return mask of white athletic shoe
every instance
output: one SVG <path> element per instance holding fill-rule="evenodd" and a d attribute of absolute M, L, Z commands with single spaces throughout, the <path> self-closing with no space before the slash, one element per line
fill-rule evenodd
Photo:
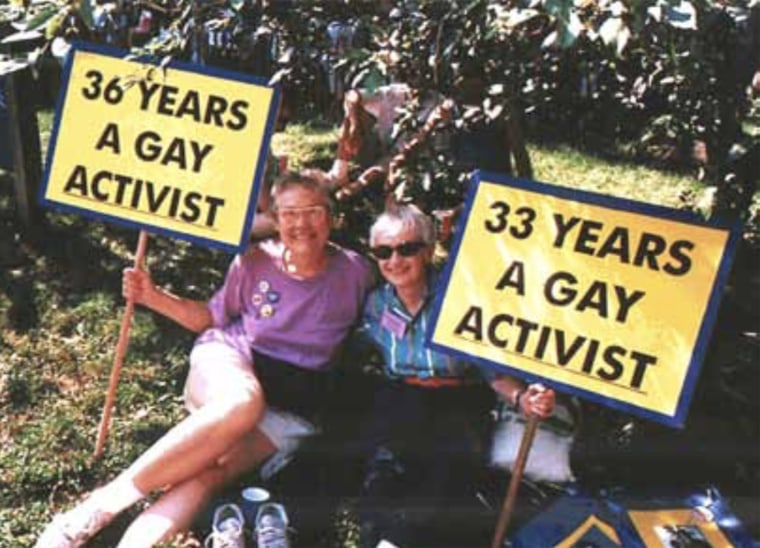
<path fill-rule="evenodd" d="M 215 510 L 212 527 L 212 531 L 209 536 L 205 539 L 204 548 L 246 548 L 244 533 L 244 518 L 241 510 L 236 504 L 224 504 Z"/>
<path fill-rule="evenodd" d="M 275 503 L 265 503 L 258 509 L 256 520 L 256 535 L 258 548 L 290 548 L 290 544 L 287 533 L 288 519 L 285 509 L 281 504 Z"/>

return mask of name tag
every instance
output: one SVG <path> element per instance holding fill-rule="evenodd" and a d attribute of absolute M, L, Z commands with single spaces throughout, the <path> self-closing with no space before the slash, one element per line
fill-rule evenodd
<path fill-rule="evenodd" d="M 383 312 L 380 322 L 381 326 L 391 332 L 398 338 L 402 338 L 404 335 L 407 328 L 407 321 L 386 308 Z"/>

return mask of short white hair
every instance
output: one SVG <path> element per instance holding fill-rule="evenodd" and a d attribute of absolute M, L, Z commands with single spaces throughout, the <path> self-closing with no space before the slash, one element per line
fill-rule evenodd
<path fill-rule="evenodd" d="M 414 205 L 400 205 L 391 210 L 387 210 L 378 216 L 370 230 L 370 246 L 374 246 L 379 235 L 383 235 L 394 236 L 408 229 L 411 229 L 416 239 L 421 241 L 428 245 L 433 245 L 436 239 L 435 228 L 434 224 L 431 218 Z"/>

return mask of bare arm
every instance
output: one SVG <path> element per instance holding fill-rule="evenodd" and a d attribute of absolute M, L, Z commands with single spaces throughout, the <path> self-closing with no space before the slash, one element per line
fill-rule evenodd
<path fill-rule="evenodd" d="M 175 295 L 163 289 L 156 287 L 148 273 L 142 270 L 133 268 L 126 268 L 123 272 L 123 284 L 122 293 L 124 297 L 163 315 L 179 324 L 192 332 L 201 332 L 212 325 L 212 316 L 205 302 L 182 298 Z"/>
<path fill-rule="evenodd" d="M 399 168 L 412 158 L 417 151 L 432 135 L 435 130 L 440 129 L 451 122 L 453 118 L 455 105 L 452 99 L 445 99 L 442 103 L 435 107 L 428 116 L 422 128 L 414 134 L 400 146 L 400 152 L 393 156 L 388 163 L 389 184 L 391 188 L 395 187 L 395 181 L 397 174 Z"/>
<path fill-rule="evenodd" d="M 352 197 L 361 193 L 369 186 L 379 182 L 384 184 L 387 174 L 383 166 L 379 165 L 375 165 L 368 168 L 360 174 L 356 181 L 349 182 L 337 190 L 335 194 L 335 198 L 340 201 Z"/>

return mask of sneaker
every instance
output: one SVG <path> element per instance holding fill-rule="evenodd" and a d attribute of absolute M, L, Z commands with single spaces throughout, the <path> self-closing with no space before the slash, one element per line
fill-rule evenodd
<path fill-rule="evenodd" d="M 265 503 L 259 509 L 257 513 L 255 530 L 258 548 L 290 548 L 290 544 L 287 533 L 288 518 L 284 508 L 281 504 L 273 503 Z"/>
<path fill-rule="evenodd" d="M 246 548 L 244 536 L 244 518 L 241 509 L 235 504 L 224 504 L 215 510 L 212 526 L 212 531 L 209 536 L 204 540 L 204 548 Z"/>
<path fill-rule="evenodd" d="M 93 504 L 85 502 L 64 513 L 56 515 L 37 540 L 34 548 L 79 548 L 92 538 L 112 520 L 114 515 L 105 512 Z"/>

